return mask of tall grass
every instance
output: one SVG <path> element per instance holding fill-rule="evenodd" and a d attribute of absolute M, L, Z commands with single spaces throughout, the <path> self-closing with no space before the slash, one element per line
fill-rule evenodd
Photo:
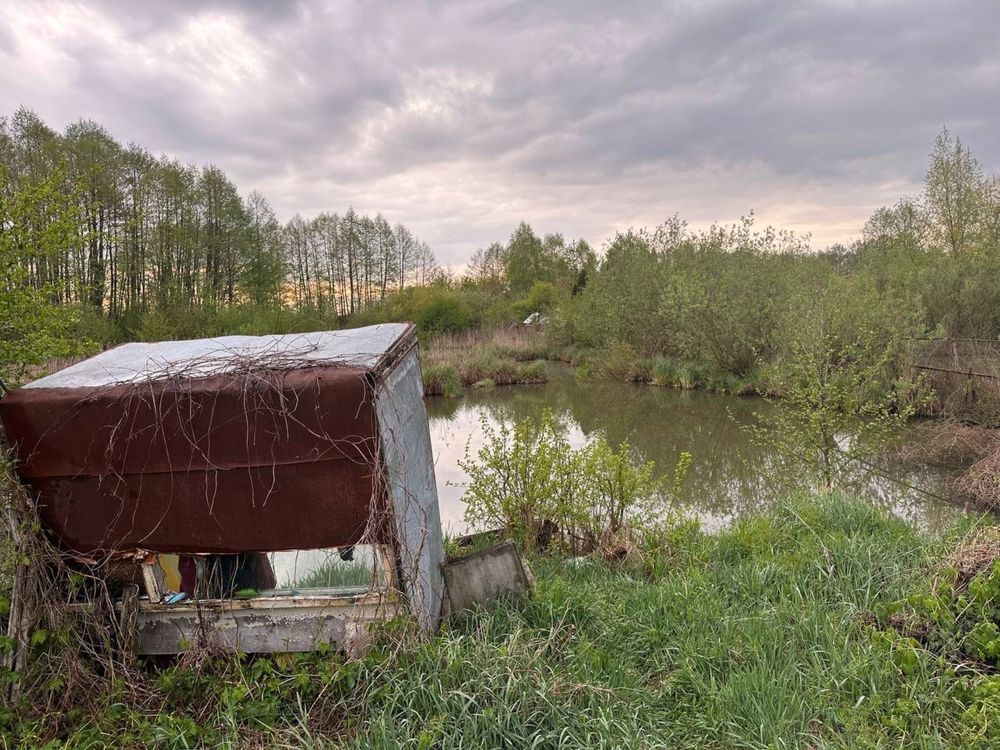
<path fill-rule="evenodd" d="M 527 326 L 505 326 L 492 329 L 476 329 L 435 336 L 423 345 L 424 356 L 442 362 L 454 363 L 460 361 L 490 355 L 524 361 L 547 358 L 550 352 L 544 328 Z"/>
<path fill-rule="evenodd" d="M 422 367 L 422 372 L 425 396 L 438 396 L 455 397 L 461 394 L 462 384 L 459 378 L 457 370 L 453 366 L 439 364 L 431 362 L 425 362 Z"/>
<path fill-rule="evenodd" d="M 534 599 L 461 616 L 427 642 L 401 641 L 392 623 L 365 658 L 346 663 L 330 654 L 206 663 L 199 672 L 175 666 L 147 677 L 160 690 L 161 702 L 126 708 L 121 696 L 80 716 L 70 737 L 70 746 L 127 745 L 165 747 L 256 744 L 279 747 L 422 748 L 442 747 L 746 748 L 972 746 L 984 738 L 961 720 L 973 695 L 949 669 L 921 652 L 904 671 L 894 650 L 873 626 L 870 612 L 917 589 L 940 545 L 862 502 L 831 495 L 802 499 L 709 537 L 686 525 L 663 537 L 660 550 L 625 566 L 534 559 L 538 583 Z M 42 740 L 26 723 L 18 730 L 27 747 Z"/>
<path fill-rule="evenodd" d="M 542 361 L 549 358 L 550 350 L 547 344 L 544 330 L 525 326 L 512 326 L 486 330 L 470 330 L 433 337 L 423 344 L 422 355 L 426 395 L 457 395 L 463 387 L 478 385 L 503 385 L 545 383 L 547 376 Z"/>
<path fill-rule="evenodd" d="M 661 356 L 652 359 L 639 355 L 635 348 L 624 342 L 614 342 L 596 350 L 586 351 L 575 358 L 579 364 L 578 373 L 585 379 L 595 379 L 619 382 L 648 384 L 682 390 L 702 389 L 714 392 L 743 396 L 769 394 L 771 390 L 760 370 L 752 370 L 741 377 L 707 364 Z"/>
<path fill-rule="evenodd" d="M 903 595 L 924 566 L 928 544 L 902 523 L 885 519 L 866 505 L 829 497 L 816 504 L 802 503 L 744 523 L 714 539 L 700 536 L 670 540 L 666 555 L 649 567 L 614 568 L 547 561 L 540 566 L 538 596 L 526 606 L 476 614 L 434 642 L 406 653 L 373 675 L 382 684 L 353 747 L 395 747 L 422 740 L 434 746 L 519 747 L 764 747 L 851 746 L 884 740 L 899 742 L 904 735 L 881 725 L 900 690 L 898 671 L 889 655 L 869 637 L 863 616 L 878 603 Z M 928 731 L 951 731 L 943 704 L 939 715 L 925 717 Z"/>

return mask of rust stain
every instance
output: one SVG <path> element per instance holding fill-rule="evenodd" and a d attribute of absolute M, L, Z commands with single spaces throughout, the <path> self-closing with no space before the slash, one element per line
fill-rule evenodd
<path fill-rule="evenodd" d="M 343 546 L 365 541 L 385 541 L 368 528 L 374 500 L 384 494 L 378 483 L 377 432 L 371 372 L 356 366 L 315 366 L 302 369 L 88 388 L 38 388 L 14 390 L 0 401 L 0 418 L 17 455 L 19 476 L 34 492 L 42 522 L 68 551 L 78 554 L 102 554 L 135 551 L 186 553 L 233 553 Z"/>

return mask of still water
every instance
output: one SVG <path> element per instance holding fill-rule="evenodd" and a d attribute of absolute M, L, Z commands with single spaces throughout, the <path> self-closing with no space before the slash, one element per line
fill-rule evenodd
<path fill-rule="evenodd" d="M 706 528 L 716 529 L 741 516 L 787 497 L 791 491 L 787 477 L 779 482 L 773 473 L 782 460 L 768 449 L 754 442 L 742 427 L 758 421 L 765 423 L 780 405 L 755 398 L 746 399 L 696 391 L 680 391 L 649 386 L 614 383 L 583 383 L 576 380 L 570 367 L 550 365 L 550 382 L 536 386 L 515 386 L 469 391 L 459 399 L 426 398 L 443 524 L 448 533 L 465 533 L 463 487 L 468 478 L 458 465 L 468 447 L 473 454 L 483 445 L 482 419 L 494 425 L 501 419 L 512 421 L 538 416 L 547 406 L 568 426 L 570 442 L 577 448 L 597 431 L 603 431 L 614 446 L 627 439 L 642 459 L 654 461 L 659 475 L 671 478 L 681 451 L 691 452 L 692 461 L 674 508 L 682 514 L 699 518 Z M 946 499 L 949 474 L 937 468 L 904 466 L 887 457 L 879 462 L 881 476 L 867 472 L 855 480 L 853 489 L 904 518 L 930 529 L 943 527 L 963 511 Z"/>

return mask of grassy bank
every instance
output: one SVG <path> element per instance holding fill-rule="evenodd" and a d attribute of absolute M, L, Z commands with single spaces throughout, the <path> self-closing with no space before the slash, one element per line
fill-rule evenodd
<path fill-rule="evenodd" d="M 662 551 L 620 566 L 541 559 L 534 562 L 539 585 L 533 601 L 475 614 L 452 624 L 427 643 L 406 642 L 391 626 L 367 657 L 347 664 L 333 655 L 314 654 L 247 661 L 222 657 L 119 678 L 115 689 L 76 711 L 20 724 L 8 713 L 6 744 L 37 748 L 58 731 L 71 747 L 131 746 L 173 748 L 203 746 L 431 748 L 468 747 L 833 747 L 988 746 L 1000 738 L 993 718 L 1000 706 L 990 663 L 971 661 L 894 629 L 913 598 L 924 600 L 948 542 L 930 539 L 858 501 L 831 496 L 803 499 L 710 537 L 683 526 L 664 539 Z"/>
<path fill-rule="evenodd" d="M 573 358 L 579 378 L 643 384 L 682 390 L 704 390 L 738 396 L 771 395 L 773 390 L 763 372 L 756 368 L 742 375 L 736 375 L 721 369 L 709 362 L 664 356 L 649 357 L 639 355 L 634 348 L 623 342 L 616 342 L 597 349 L 577 350 Z"/>
<path fill-rule="evenodd" d="M 547 343 L 544 331 L 535 328 L 511 326 L 488 330 L 477 329 L 435 336 L 422 343 L 422 368 L 426 395 L 457 395 L 464 388 L 519 384 L 545 383 L 547 379 L 543 360 L 552 358 L 552 352 Z"/>
<path fill-rule="evenodd" d="M 464 388 L 479 386 L 546 383 L 544 361 L 558 361 L 574 366 L 580 379 L 636 383 L 686 390 L 701 389 L 741 396 L 769 394 L 770 389 L 763 375 L 756 371 L 741 377 L 722 371 L 708 363 L 664 357 L 642 357 L 630 346 L 621 342 L 596 349 L 578 349 L 559 345 L 544 327 L 506 326 L 492 329 L 475 329 L 429 337 L 422 344 L 422 367 L 425 384 L 425 395 L 458 395 Z"/>

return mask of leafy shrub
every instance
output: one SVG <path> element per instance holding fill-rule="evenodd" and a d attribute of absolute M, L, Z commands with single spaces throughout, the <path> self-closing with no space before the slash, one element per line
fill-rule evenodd
<path fill-rule="evenodd" d="M 918 635 L 923 644 L 933 651 L 953 661 L 974 660 L 994 668 L 1000 667 L 1000 629 L 997 624 L 1000 601 L 1000 558 L 981 563 L 979 572 L 966 580 L 955 567 L 947 567 L 936 577 L 932 586 L 916 591 L 904 599 L 893 602 L 880 608 L 878 615 L 884 623 L 892 625 L 905 636 Z"/>
<path fill-rule="evenodd" d="M 502 420 L 494 428 L 484 416 L 482 424 L 486 444 L 472 457 L 468 448 L 459 465 L 471 478 L 464 496 L 467 520 L 472 526 L 482 529 L 498 528 L 528 551 L 547 547 L 552 529 L 575 526 L 577 509 L 575 503 L 578 481 L 573 452 L 567 440 L 564 427 L 547 408 L 538 421 L 527 419 L 512 425 Z"/>
<path fill-rule="evenodd" d="M 837 279 L 821 291 L 802 295 L 786 317 L 787 336 L 779 357 L 769 371 L 769 380 L 781 395 L 784 407 L 770 416 L 770 426 L 750 428 L 756 439 L 779 452 L 797 474 L 804 470 L 812 474 L 820 487 L 829 488 L 849 474 L 848 469 L 885 450 L 916 407 L 911 398 L 915 382 L 898 377 L 915 324 L 913 309 L 870 286 L 852 279 Z M 843 436 L 851 435 L 849 445 Z"/>
<path fill-rule="evenodd" d="M 620 382 L 632 382 L 647 383 L 653 381 L 653 372 L 650 364 L 642 360 L 634 347 L 623 341 L 617 341 L 609 344 L 592 356 L 590 363 L 590 374 L 599 378 Z"/>
<path fill-rule="evenodd" d="M 513 308 L 516 315 L 523 320 L 533 313 L 538 312 L 545 315 L 555 307 L 560 299 L 559 291 L 553 283 L 544 281 L 536 281 L 531 287 L 526 297 L 514 304 Z"/>
<path fill-rule="evenodd" d="M 468 329 L 476 325 L 472 309 L 458 294 L 447 292 L 442 290 L 433 295 L 430 300 L 417 313 L 415 321 L 422 332 L 429 334 L 450 333 Z"/>
<path fill-rule="evenodd" d="M 654 475 L 654 463 L 640 461 L 627 441 L 615 450 L 601 433 L 580 449 L 574 450 L 567 440 L 565 427 L 546 409 L 539 420 L 524 419 L 512 426 L 502 421 L 495 429 L 484 420 L 485 445 L 473 457 L 468 451 L 460 465 L 471 477 L 465 496 L 467 521 L 478 528 L 498 529 L 530 551 L 549 547 L 554 540 L 575 551 L 627 551 L 642 539 L 643 532 L 664 520 L 667 493 Z M 683 453 L 674 478 L 676 492 L 691 458 Z"/>
<path fill-rule="evenodd" d="M 576 468 L 580 477 L 578 502 L 580 506 L 577 518 L 588 543 L 615 544 L 632 530 L 648 525 L 659 518 L 662 507 L 661 485 L 653 476 L 654 462 L 639 463 L 629 442 L 623 442 L 617 450 L 612 448 L 603 434 L 599 435 L 578 452 L 575 458 Z"/>

